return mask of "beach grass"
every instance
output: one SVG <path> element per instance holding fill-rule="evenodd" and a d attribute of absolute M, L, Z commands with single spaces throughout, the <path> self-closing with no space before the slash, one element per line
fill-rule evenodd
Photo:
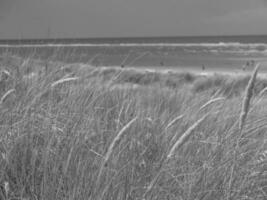
<path fill-rule="evenodd" d="M 184 72 L 162 72 L 142 70 L 101 67 L 96 68 L 88 65 L 31 60 L 26 61 L 17 57 L 7 58 L 3 57 L 0 64 L 2 71 L 0 85 L 0 141 L 0 152 L 0 199 L 66 199 L 81 200 L 85 199 L 100 200 L 125 200 L 140 199 L 162 200 L 179 199 L 183 200 L 244 199 L 267 199 L 266 143 L 267 113 L 265 92 L 267 81 L 263 78 L 257 78 L 255 73 L 251 76 L 201 75 Z"/>

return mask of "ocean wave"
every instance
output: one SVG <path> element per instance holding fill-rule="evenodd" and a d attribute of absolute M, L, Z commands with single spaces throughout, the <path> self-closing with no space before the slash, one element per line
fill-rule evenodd
<path fill-rule="evenodd" d="M 99 44 L 91 43 L 83 43 L 63 44 L 52 43 L 42 44 L 0 44 L 0 47 L 4 48 L 13 47 L 205 47 L 209 48 L 218 47 L 222 47 L 229 48 L 227 47 L 246 48 L 252 48 L 267 49 L 267 43 L 246 43 L 230 42 L 228 43 L 220 42 L 218 43 L 97 43 Z"/>
<path fill-rule="evenodd" d="M 242 43 L 232 42 L 226 43 L 220 42 L 218 43 L 102 43 L 96 44 L 92 43 L 58 44 L 4 44 L 0 44 L 0 48 L 80 48 L 78 47 L 84 48 L 89 47 L 94 48 L 124 48 L 122 47 L 129 48 L 152 48 L 150 49 L 157 48 L 161 52 L 169 51 L 173 51 L 181 49 L 183 51 L 190 54 L 196 54 L 201 53 L 218 55 L 222 54 L 226 54 L 243 55 L 243 56 L 250 55 L 254 55 L 267 56 L 267 43 Z"/>
<path fill-rule="evenodd" d="M 251 55 L 260 56 L 267 56 L 267 49 L 265 50 L 249 49 L 250 50 L 240 49 L 231 49 L 233 50 L 225 49 L 201 49 L 197 50 L 185 50 L 185 52 L 195 54 L 202 54 L 200 53 L 211 54 L 219 55 L 226 54 L 236 55 L 247 56 Z"/>
<path fill-rule="evenodd" d="M 231 52 L 231 50 L 227 50 L 222 53 L 233 54 L 248 55 L 261 55 L 266 56 L 267 54 L 267 50 L 262 51 L 260 50 L 261 51 L 254 49 L 250 49 L 252 50 L 242 50 L 236 51 L 232 50 Z"/>

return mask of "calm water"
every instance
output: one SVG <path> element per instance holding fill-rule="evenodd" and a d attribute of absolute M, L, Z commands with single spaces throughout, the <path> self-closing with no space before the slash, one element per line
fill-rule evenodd
<path fill-rule="evenodd" d="M 267 36 L 225 36 L 223 37 L 173 37 L 151 38 L 114 38 L 92 39 L 64 39 L 58 40 L 54 39 L 44 40 L 32 40 L 0 41 L 0 53 L 6 52 L 26 57 L 31 56 L 35 58 L 57 60 L 68 62 L 79 62 L 90 63 L 96 66 L 115 66 L 119 65 L 139 67 L 173 68 L 188 69 L 202 69 L 203 65 L 207 69 L 223 69 L 237 71 L 242 70 L 242 66 L 246 66 L 250 67 L 254 61 L 260 61 L 267 66 Z"/>

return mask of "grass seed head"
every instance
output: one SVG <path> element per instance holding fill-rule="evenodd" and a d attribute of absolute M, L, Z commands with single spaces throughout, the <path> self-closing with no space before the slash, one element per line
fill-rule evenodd
<path fill-rule="evenodd" d="M 79 79 L 79 77 L 71 77 L 67 78 L 64 78 L 54 82 L 54 83 L 51 84 L 52 89 L 53 88 L 58 85 L 69 82 L 75 81 Z"/>
<path fill-rule="evenodd" d="M 251 99 L 253 95 L 253 91 L 256 80 L 257 74 L 260 64 L 257 64 L 252 74 L 245 91 L 245 95 L 242 104 L 242 108 L 239 120 L 239 129 L 241 130 L 243 127 L 249 110 L 250 104 Z"/>
<path fill-rule="evenodd" d="M 11 89 L 7 91 L 2 97 L 0 101 L 0 104 L 2 104 L 8 97 L 9 96 L 16 91 L 14 90 L 16 89 Z"/>
<path fill-rule="evenodd" d="M 205 115 L 186 130 L 182 135 L 174 144 L 169 152 L 167 156 L 167 158 L 171 158 L 174 154 L 176 150 L 177 149 L 178 149 L 184 145 L 188 140 L 194 131 L 204 120 L 208 115 Z"/>

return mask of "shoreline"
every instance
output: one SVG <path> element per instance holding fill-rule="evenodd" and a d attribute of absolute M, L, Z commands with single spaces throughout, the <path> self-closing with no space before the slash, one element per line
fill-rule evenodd
<path fill-rule="evenodd" d="M 250 76 L 254 69 L 254 68 L 245 71 L 239 70 L 232 71 L 224 69 L 219 69 L 217 68 L 213 70 L 199 70 L 190 68 L 188 69 L 182 69 L 182 67 L 172 68 L 166 68 L 152 67 L 154 66 L 148 67 L 137 67 L 131 66 L 122 68 L 119 66 L 100 66 L 96 68 L 108 69 L 113 68 L 111 69 L 122 70 L 132 70 L 141 73 L 150 73 L 171 74 L 178 74 L 189 73 L 196 76 L 210 77 L 215 75 L 233 77 L 245 77 Z M 261 66 L 258 72 L 258 78 L 260 78 L 267 79 L 267 72 L 263 71 L 261 71 Z M 79 63 L 84 67 L 87 66 L 81 63 Z M 90 67 L 95 68 L 94 66 L 90 65 L 89 64 Z"/>
<path fill-rule="evenodd" d="M 105 69 L 128 70 L 132 70 L 140 73 L 144 73 L 151 72 L 149 73 L 172 74 L 180 74 L 189 73 L 196 76 L 210 77 L 215 75 L 233 77 L 243 77 L 250 76 L 254 69 L 254 67 L 252 66 L 244 71 L 242 67 L 238 68 L 236 67 L 231 70 L 227 67 L 223 67 L 218 65 L 214 67 L 206 67 L 203 71 L 202 65 L 196 66 L 184 66 L 186 67 L 181 66 L 137 66 L 133 65 L 122 67 L 118 65 L 103 65 L 95 66 L 89 63 L 81 62 L 73 62 L 75 63 L 56 61 L 48 61 L 49 65 L 54 66 L 68 67 L 68 66 L 80 68 L 86 68 L 88 67 L 94 69 Z M 9 64 L 14 65 L 18 67 L 22 66 L 25 61 L 30 62 L 31 68 L 33 73 L 37 73 L 43 66 L 47 64 L 47 61 L 40 59 L 31 59 L 27 61 L 21 57 L 13 56 L 7 57 L 8 64 L 4 62 L 4 57 L 0 55 L 0 66 L 3 68 L 8 67 Z M 261 64 L 258 73 L 258 77 L 261 78 L 267 79 L 267 62 L 257 62 Z"/>

